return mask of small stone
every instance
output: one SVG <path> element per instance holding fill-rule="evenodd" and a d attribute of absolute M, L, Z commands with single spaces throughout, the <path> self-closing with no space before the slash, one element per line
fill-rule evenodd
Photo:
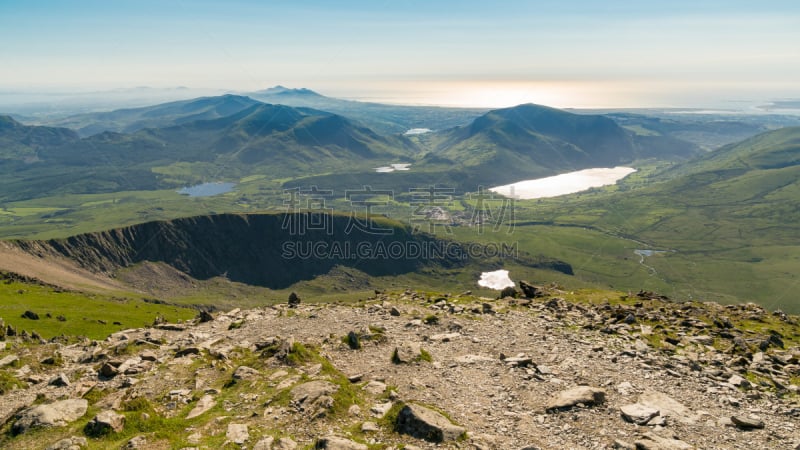
<path fill-rule="evenodd" d="M 556 411 L 570 408 L 580 404 L 588 406 L 592 406 L 601 404 L 605 402 L 606 393 L 604 389 L 587 386 L 580 386 L 559 393 L 556 397 L 549 402 L 546 409 L 549 411 Z"/>
<path fill-rule="evenodd" d="M 436 342 L 449 342 L 456 339 L 462 335 L 458 333 L 446 333 L 444 334 L 439 334 L 433 335 L 429 337 L 429 340 Z"/>
<path fill-rule="evenodd" d="M 147 444 L 147 440 L 145 436 L 136 436 L 130 439 L 122 448 L 123 450 L 146 449 Z"/>
<path fill-rule="evenodd" d="M 764 421 L 759 418 L 752 416 L 741 416 L 733 415 L 730 419 L 733 424 L 737 427 L 741 429 L 763 429 L 765 425 Z"/>
<path fill-rule="evenodd" d="M 372 380 L 365 385 L 363 389 L 369 393 L 375 395 L 380 395 L 386 390 L 387 386 L 385 383 L 376 380 Z"/>
<path fill-rule="evenodd" d="M 82 437 L 74 436 L 68 438 L 62 439 L 46 447 L 46 450 L 78 450 L 87 447 L 88 445 L 86 438 Z"/>
<path fill-rule="evenodd" d="M 198 347 L 186 347 L 176 352 L 175 357 L 178 358 L 191 355 L 199 355 L 201 351 L 202 350 Z"/>
<path fill-rule="evenodd" d="M 157 360 L 157 356 L 156 353 L 150 350 L 145 350 L 140 354 L 140 358 L 144 361 L 149 361 L 153 362 Z"/>
<path fill-rule="evenodd" d="M 367 446 L 363 444 L 357 443 L 347 439 L 335 436 L 327 436 L 318 440 L 315 445 L 314 449 L 339 450 L 368 450 Z"/>
<path fill-rule="evenodd" d="M 361 430 L 363 432 L 376 432 L 380 430 L 380 428 L 377 423 L 369 421 L 365 421 L 367 422 L 362 423 Z"/>
<path fill-rule="evenodd" d="M 736 374 L 734 374 L 728 379 L 728 383 L 736 387 L 740 387 L 745 389 L 749 389 L 752 386 L 750 382 L 744 378 Z"/>
<path fill-rule="evenodd" d="M 693 450 L 695 447 L 683 441 L 675 439 L 663 438 L 652 433 L 647 433 L 641 438 L 643 439 L 635 441 L 635 446 L 637 450 Z"/>
<path fill-rule="evenodd" d="M 645 425 L 653 418 L 659 415 L 659 410 L 643 405 L 637 403 L 635 404 L 629 404 L 621 407 L 620 410 L 624 419 L 638 425 Z"/>
<path fill-rule="evenodd" d="M 205 395 L 200 398 L 195 406 L 189 413 L 185 419 L 192 419 L 201 415 L 209 410 L 214 407 L 216 403 L 211 395 Z"/>
<path fill-rule="evenodd" d="M 65 387 L 70 386 L 70 382 L 68 377 L 63 373 L 58 373 L 60 374 L 53 378 L 48 382 L 48 385 L 60 387 Z"/>
<path fill-rule="evenodd" d="M 370 414 L 374 417 L 379 418 L 383 418 L 393 406 L 392 402 L 388 402 L 384 403 L 375 405 L 370 408 Z"/>
<path fill-rule="evenodd" d="M 290 438 L 286 437 L 281 437 L 274 445 L 272 450 L 295 450 L 297 447 L 297 443 Z"/>
<path fill-rule="evenodd" d="M 254 378 L 259 375 L 259 371 L 250 367 L 246 366 L 239 366 L 233 374 L 233 378 L 239 380 L 249 380 Z"/>

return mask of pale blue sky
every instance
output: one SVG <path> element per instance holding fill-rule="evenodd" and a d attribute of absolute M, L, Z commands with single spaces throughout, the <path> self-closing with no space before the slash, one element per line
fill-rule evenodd
<path fill-rule="evenodd" d="M 0 90 L 102 89 L 138 86 L 212 88 L 246 91 L 281 84 L 292 87 L 307 87 L 331 95 L 405 102 L 498 106 L 529 101 L 560 106 L 718 106 L 728 101 L 800 97 L 800 1 L 687 1 L 657 2 L 631 1 L 380 1 L 158 1 L 146 0 L 62 1 L 0 0 Z"/>

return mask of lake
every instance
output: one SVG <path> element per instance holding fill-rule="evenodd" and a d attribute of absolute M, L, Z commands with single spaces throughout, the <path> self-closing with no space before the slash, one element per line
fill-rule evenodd
<path fill-rule="evenodd" d="M 554 197 L 579 192 L 595 187 L 599 187 L 613 184 L 630 174 L 636 172 L 636 169 L 628 167 L 616 167 L 612 168 L 595 168 L 566 173 L 550 177 L 521 181 L 516 183 L 489 188 L 490 191 L 509 197 L 514 197 L 522 200 Z"/>
<path fill-rule="evenodd" d="M 177 191 L 182 195 L 186 195 L 190 197 L 207 197 L 232 192 L 237 183 L 227 182 L 209 182 L 183 188 Z"/>

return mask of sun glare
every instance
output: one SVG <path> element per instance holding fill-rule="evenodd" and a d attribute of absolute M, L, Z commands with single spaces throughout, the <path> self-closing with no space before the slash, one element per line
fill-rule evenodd
<path fill-rule="evenodd" d="M 475 107 L 508 107 L 526 103 L 534 103 L 558 107 L 565 107 L 572 106 L 573 99 L 567 89 L 556 83 L 538 84 L 529 84 L 481 83 L 473 85 L 454 86 L 453 91 L 446 93 L 437 103 L 447 104 L 452 106 Z"/>

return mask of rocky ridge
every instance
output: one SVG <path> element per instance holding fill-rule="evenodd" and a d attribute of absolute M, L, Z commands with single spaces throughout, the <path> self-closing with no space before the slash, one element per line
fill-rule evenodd
<path fill-rule="evenodd" d="M 524 292 L 512 291 L 502 299 L 408 291 L 384 293 L 348 304 L 310 304 L 306 300 L 204 316 L 190 323 L 166 324 L 114 333 L 105 340 L 55 339 L 48 342 L 26 336 L 6 336 L 6 348 L 0 355 L 0 421 L 4 426 L 0 446 L 7 448 L 233 448 L 274 449 L 307 448 L 352 449 L 474 448 L 479 449 L 690 449 L 800 448 L 800 326 L 796 317 L 765 310 L 753 304 L 726 306 L 709 303 L 676 303 L 647 292 L 626 296 L 604 291 L 567 292 L 554 285 Z"/>

